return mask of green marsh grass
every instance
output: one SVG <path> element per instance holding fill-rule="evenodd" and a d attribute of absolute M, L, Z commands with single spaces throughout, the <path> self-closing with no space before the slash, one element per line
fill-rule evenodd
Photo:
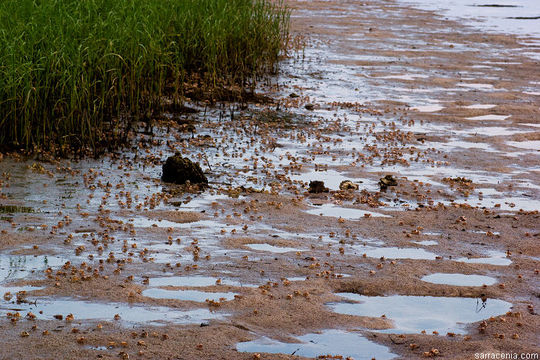
<path fill-rule="evenodd" d="M 148 116 L 161 108 L 164 97 L 177 104 L 182 104 L 187 84 L 195 83 L 209 91 L 229 86 L 252 86 L 256 80 L 274 70 L 288 34 L 289 13 L 280 1 L 254 0 L 1 0 L 0 5 L 0 146 L 30 150 L 68 147 L 93 149 L 107 145 L 123 137 L 130 121 Z"/>

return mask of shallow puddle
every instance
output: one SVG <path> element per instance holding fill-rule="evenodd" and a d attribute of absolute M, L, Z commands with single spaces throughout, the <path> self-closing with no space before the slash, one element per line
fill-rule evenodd
<path fill-rule="evenodd" d="M 466 120 L 479 121 L 488 120 L 497 121 L 501 121 L 505 120 L 511 116 L 509 115 L 483 115 L 481 116 L 470 117 L 466 118 Z"/>
<path fill-rule="evenodd" d="M 130 221 L 127 222 L 137 228 L 149 228 L 154 227 L 167 228 L 172 227 L 170 228 L 185 227 L 190 224 L 189 222 L 185 223 L 171 221 L 163 219 L 161 220 L 142 217 L 139 217 L 128 220 Z"/>
<path fill-rule="evenodd" d="M 453 274 L 448 273 L 437 273 L 423 276 L 420 280 L 427 282 L 435 284 L 441 284 L 459 286 L 473 286 L 492 285 L 496 283 L 497 279 L 492 277 L 480 275 Z"/>
<path fill-rule="evenodd" d="M 84 347 L 90 350 L 99 351 L 104 351 L 113 350 L 113 347 L 109 348 L 105 346 L 86 346 Z"/>
<path fill-rule="evenodd" d="M 443 235 L 443 233 L 439 231 L 424 231 L 422 232 L 424 235 L 431 236 L 439 236 Z"/>
<path fill-rule="evenodd" d="M 461 262 L 479 264 L 485 264 L 501 266 L 507 266 L 512 263 L 511 259 L 507 257 L 505 253 L 497 251 L 489 251 L 488 253 L 489 257 L 469 258 L 464 257 L 456 259 L 454 261 Z"/>
<path fill-rule="evenodd" d="M 478 142 L 474 142 L 457 140 L 450 139 L 449 143 L 442 143 L 438 144 L 438 148 L 444 149 L 450 151 L 456 148 L 469 149 L 481 149 L 485 151 L 494 152 L 490 144 Z"/>
<path fill-rule="evenodd" d="M 207 292 L 195 290 L 171 290 L 156 288 L 152 288 L 143 291 L 142 295 L 148 297 L 159 299 L 173 299 L 186 301 L 203 302 L 207 300 L 211 300 L 216 302 L 221 301 L 228 301 L 234 299 L 235 293 L 227 292 L 228 293 L 216 292 L 218 293 L 211 292 Z"/>
<path fill-rule="evenodd" d="M 30 292 L 32 291 L 44 289 L 44 287 L 26 286 L 4 286 L 0 285 L 0 305 L 1 303 L 1 297 L 8 294 L 8 292 L 11 296 L 11 301 L 14 302 L 16 301 L 16 294 L 21 291 Z M 6 302 L 9 302 L 9 295 L 3 298 Z"/>
<path fill-rule="evenodd" d="M 520 17 L 525 18 L 538 14 L 540 10 L 540 6 L 538 2 L 534 1 L 507 0 L 487 1 L 469 1 L 461 0 L 457 1 L 433 0 L 404 0 L 401 2 L 412 4 L 416 7 L 428 10 L 436 11 L 442 16 L 463 22 L 467 25 L 472 26 L 478 31 L 482 32 L 501 33 L 510 33 L 525 37 L 537 37 L 540 33 L 537 22 L 533 20 L 519 20 Z M 503 64 L 514 64 L 518 65 L 520 63 L 509 62 L 500 62 Z M 500 63 L 494 61 L 490 61 L 486 63 L 495 64 Z"/>
<path fill-rule="evenodd" d="M 540 123 L 536 124 L 537 123 L 520 123 L 520 125 L 528 126 L 538 128 L 540 128 Z M 540 95 L 540 93 L 537 94 Z"/>
<path fill-rule="evenodd" d="M 377 358 L 378 360 L 391 359 L 397 357 L 390 352 L 388 348 L 370 341 L 360 334 L 356 333 L 339 330 L 326 330 L 320 333 L 308 334 L 298 337 L 298 343 L 287 343 L 281 342 L 264 337 L 253 341 L 237 343 L 237 350 L 241 352 L 268 353 L 279 353 L 287 355 L 293 355 L 305 357 L 315 358 L 321 355 L 342 355 L 343 358 L 350 357 L 356 360 Z"/>
<path fill-rule="evenodd" d="M 0 254 L 0 283 L 7 280 L 24 278 L 33 273 L 43 271 L 50 267 L 57 267 L 63 265 L 67 260 L 67 259 L 55 256 L 39 255 L 40 256 L 28 255 L 12 255 Z"/>
<path fill-rule="evenodd" d="M 540 209 L 540 201 L 530 196 L 515 197 L 511 196 L 504 196 L 504 194 L 498 194 L 500 195 L 486 196 L 480 199 L 471 200 L 471 203 L 477 205 L 481 207 L 492 208 L 497 208 L 500 210 L 511 211 L 515 211 L 521 209 L 527 211 L 534 211 Z"/>
<path fill-rule="evenodd" d="M 502 173 L 495 174 L 496 176 L 484 171 L 480 171 L 467 169 L 461 169 L 449 167 L 442 167 L 436 168 L 436 170 L 425 168 L 415 168 L 409 167 L 407 168 L 395 165 L 387 170 L 402 174 L 410 180 L 414 181 L 416 180 L 435 185 L 441 185 L 440 179 L 446 177 L 465 177 L 473 181 L 476 185 L 487 184 L 498 184 L 502 181 L 510 180 L 511 178 L 508 174 Z"/>
<path fill-rule="evenodd" d="M 360 219 L 366 217 L 390 217 L 389 215 L 368 211 L 357 209 L 340 207 L 332 204 L 324 204 L 315 208 L 308 210 L 307 213 L 315 215 L 320 215 L 324 216 L 335 217 L 352 220 L 356 219 Z"/>
<path fill-rule="evenodd" d="M 343 175 L 335 170 L 317 171 L 314 170 L 309 172 L 296 175 L 291 175 L 290 179 L 294 181 L 301 181 L 307 184 L 311 181 L 323 181 L 326 187 L 327 187 L 331 190 L 338 190 L 339 186 L 342 181 L 349 180 L 354 182 L 358 180 L 352 179 Z M 357 148 L 361 145 L 356 144 Z"/>
<path fill-rule="evenodd" d="M 392 329 L 383 330 L 379 332 L 392 333 L 418 333 L 424 330 L 429 333 L 436 331 L 443 335 L 449 332 L 461 334 L 466 334 L 465 325 L 476 322 L 490 317 L 504 314 L 511 309 L 512 304 L 498 299 L 488 299 L 484 302 L 480 299 L 470 298 L 448 297 L 414 296 L 364 296 L 352 293 L 339 293 L 338 295 L 343 297 L 350 302 L 331 303 L 327 305 L 337 313 L 350 315 L 374 317 L 379 317 L 383 315 L 393 321 L 394 325 Z"/>
<path fill-rule="evenodd" d="M 475 83 L 461 83 L 457 85 L 457 86 L 469 88 L 479 90 L 491 90 L 494 88 L 493 85 L 489 84 Z"/>
<path fill-rule="evenodd" d="M 254 250 L 271 252 L 276 253 L 281 253 L 301 251 L 299 249 L 287 247 L 279 247 L 267 244 L 247 244 L 246 247 L 248 247 Z"/>
<path fill-rule="evenodd" d="M 429 77 L 428 75 L 420 74 L 404 74 L 400 75 L 389 75 L 385 76 L 377 77 L 377 79 L 390 79 L 405 80 L 412 81 L 417 79 L 420 78 L 424 79 Z"/>
<path fill-rule="evenodd" d="M 444 109 L 444 106 L 443 106 L 435 104 L 433 105 L 425 105 L 412 107 L 411 110 L 414 110 L 420 112 L 436 112 L 441 110 Z"/>
<path fill-rule="evenodd" d="M 420 248 L 409 248 L 387 247 L 379 247 L 375 248 L 369 247 L 364 247 L 356 245 L 352 247 L 360 254 L 366 254 L 367 257 L 376 258 L 380 258 L 382 257 L 392 259 L 403 259 L 426 260 L 435 260 L 437 254 L 432 253 Z"/>
<path fill-rule="evenodd" d="M 465 130 L 455 131 L 457 133 L 465 135 L 471 135 L 478 136 L 476 135 L 485 136 L 508 136 L 516 134 L 526 133 L 532 131 L 529 129 L 518 129 L 505 127 L 489 126 L 485 126 L 483 127 L 478 127 L 470 129 Z"/>
<path fill-rule="evenodd" d="M 465 106 L 465 108 L 470 109 L 490 109 L 495 107 L 498 105 L 490 104 L 472 104 L 474 105 Z"/>
<path fill-rule="evenodd" d="M 54 315 L 60 314 L 64 316 L 70 314 L 74 315 L 75 321 L 80 320 L 98 320 L 113 321 L 117 313 L 120 317 L 119 321 L 126 323 L 140 323 L 156 325 L 163 324 L 170 322 L 182 324 L 194 323 L 198 323 L 212 319 L 222 319 L 223 315 L 210 312 L 208 309 L 202 309 L 182 310 L 156 306 L 144 306 L 130 305 L 118 303 L 108 303 L 90 302 L 68 298 L 48 299 L 34 298 L 31 304 L 26 303 L 9 305 L 0 307 L 0 313 L 4 314 L 15 310 L 20 312 L 23 316 L 28 312 L 34 313 L 38 319 L 49 320 L 55 320 Z"/>
<path fill-rule="evenodd" d="M 540 151 L 540 140 L 533 140 L 529 141 L 523 141 L 519 142 L 517 141 L 513 141 L 507 142 L 508 145 L 519 148 L 524 149 L 531 150 Z"/>
<path fill-rule="evenodd" d="M 211 194 L 205 193 L 201 195 L 198 195 L 190 201 L 184 203 L 180 206 L 180 210 L 185 211 L 194 211 L 198 212 L 207 207 L 214 201 L 218 201 L 230 199 L 229 195 L 219 194 Z M 238 197 L 243 199 L 243 196 Z"/>
<path fill-rule="evenodd" d="M 467 232 L 473 233 L 476 234 L 487 235 L 487 232 L 484 230 L 468 230 Z M 499 236 L 500 234 L 500 232 L 496 231 L 490 231 L 490 236 L 494 235 L 495 236 Z"/>
<path fill-rule="evenodd" d="M 433 246 L 438 244 L 438 242 L 433 240 L 426 240 L 422 241 L 414 241 L 413 243 L 423 246 Z"/>

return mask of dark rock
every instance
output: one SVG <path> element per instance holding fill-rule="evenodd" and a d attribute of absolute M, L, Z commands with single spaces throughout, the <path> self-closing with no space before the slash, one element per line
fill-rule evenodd
<path fill-rule="evenodd" d="M 397 180 L 391 175 L 386 175 L 386 176 L 380 179 L 379 181 L 379 185 L 381 189 L 381 190 L 385 190 L 390 186 L 397 186 Z"/>
<path fill-rule="evenodd" d="M 310 110 L 314 110 L 315 106 L 314 104 L 309 103 L 304 106 L 305 108 L 306 109 L 312 111 Z"/>
<path fill-rule="evenodd" d="M 318 193 L 329 192 L 329 189 L 326 187 L 325 186 L 323 181 L 310 181 L 309 186 L 308 192 L 311 193 Z"/>
<path fill-rule="evenodd" d="M 162 181 L 177 184 L 186 184 L 188 181 L 192 184 L 208 184 L 208 179 L 207 179 L 198 163 L 195 163 L 188 159 L 182 157 L 180 153 L 176 153 L 175 155 L 168 158 L 163 166 L 163 170 Z"/>
<path fill-rule="evenodd" d="M 298 98 L 299 96 L 299 95 L 293 92 L 294 93 L 292 93 L 288 96 L 291 98 Z"/>

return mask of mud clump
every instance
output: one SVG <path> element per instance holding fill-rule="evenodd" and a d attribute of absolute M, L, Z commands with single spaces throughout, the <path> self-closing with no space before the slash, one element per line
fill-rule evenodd
<path fill-rule="evenodd" d="M 204 174 L 199 164 L 191 161 L 191 160 L 182 157 L 180 153 L 176 153 L 175 155 L 168 158 L 163 166 L 163 173 L 161 178 L 163 182 L 173 183 L 181 185 L 188 182 L 192 184 L 208 184 L 208 180 Z"/>
<path fill-rule="evenodd" d="M 359 188 L 359 186 L 351 181 L 349 180 L 345 180 L 341 182 L 339 186 L 340 190 L 344 191 L 351 190 L 358 190 Z"/>
<path fill-rule="evenodd" d="M 392 186 L 397 186 L 397 180 L 391 175 L 387 175 L 385 176 L 379 180 L 379 183 L 380 189 L 384 191 L 385 190 L 389 187 Z"/>
<path fill-rule="evenodd" d="M 454 178 L 446 177 L 442 179 L 443 181 L 444 182 L 449 183 L 451 186 L 456 185 L 466 187 L 473 187 L 474 185 L 472 180 L 462 177 L 456 177 Z"/>
<path fill-rule="evenodd" d="M 310 181 L 309 186 L 308 192 L 311 193 L 325 193 L 329 192 L 329 189 L 326 187 L 325 186 L 323 181 Z"/>

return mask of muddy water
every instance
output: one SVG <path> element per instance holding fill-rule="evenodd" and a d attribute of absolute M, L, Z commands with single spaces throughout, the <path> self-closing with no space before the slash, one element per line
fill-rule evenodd
<path fill-rule="evenodd" d="M 168 337 L 149 337 L 141 346 L 133 339 L 122 351 L 132 355 L 162 358 L 178 356 L 179 347 L 186 358 L 252 358 L 255 352 L 266 358 L 288 358 L 298 348 L 302 357 L 330 354 L 362 358 L 422 355 L 435 349 L 449 358 L 470 358 L 470 348 L 537 350 L 538 229 L 540 198 L 538 131 L 538 63 L 522 53 L 538 51 L 532 42 L 508 35 L 486 35 L 435 14 L 393 2 L 291 1 L 294 33 L 307 38 L 306 46 L 283 61 L 280 77 L 265 90 L 275 101 L 271 104 L 253 104 L 241 111 L 238 104 L 222 104 L 212 109 L 193 102 L 194 115 L 162 114 L 166 121 L 155 121 L 152 137 L 138 127 L 131 150 L 109 154 L 100 160 L 43 162 L 6 156 L 1 161 L 1 205 L 14 205 L 0 215 L 0 290 L 11 294 L 0 301 L 3 314 L 19 310 L 22 320 L 2 320 L 12 357 L 19 357 L 29 340 L 40 343 L 47 353 L 62 358 L 74 353 L 93 359 L 107 341 L 125 342 L 130 329 L 167 332 Z M 160 182 L 162 160 L 177 151 L 200 163 L 210 181 L 210 188 L 201 194 Z M 341 292 L 389 306 L 384 313 L 339 313 L 327 305 L 342 303 Z M 409 327 L 407 314 L 423 314 L 422 328 L 453 333 L 447 337 L 421 333 L 419 324 Z M 73 313 L 85 340 L 53 315 Z M 308 194 L 308 183 L 314 180 L 325 181 L 329 193 Z M 378 180 L 391 173 L 398 184 L 381 190 Z M 341 181 L 350 179 L 360 189 L 339 191 Z M 28 311 L 36 312 L 38 332 L 25 316 Z M 197 133 L 185 132 L 182 122 L 194 122 Z M 442 272 L 445 281 L 423 281 Z M 19 206 L 31 207 L 33 212 L 16 212 Z M 93 331 L 96 320 L 104 325 L 100 332 Z M 351 343 L 362 343 L 361 349 L 348 349 Z M 47 340 L 40 337 L 45 329 L 52 334 Z M 482 283 L 470 282 L 474 274 Z"/>

